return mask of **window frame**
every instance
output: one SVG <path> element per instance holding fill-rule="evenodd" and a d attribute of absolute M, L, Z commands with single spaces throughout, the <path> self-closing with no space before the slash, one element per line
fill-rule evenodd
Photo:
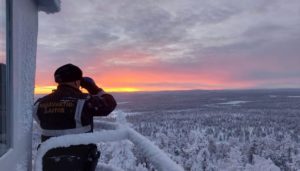
<path fill-rule="evenodd" d="M 6 79 L 7 83 L 6 88 L 6 101 L 7 121 L 6 129 L 7 135 L 7 147 L 8 149 L 12 147 L 13 131 L 13 113 L 12 108 L 13 100 L 12 85 L 13 77 L 12 79 L 13 73 L 13 66 L 12 68 L 13 60 L 12 61 L 13 54 L 12 56 L 13 52 L 12 31 L 13 26 L 12 17 L 12 0 L 6 0 L 6 55 L 7 63 L 6 61 L 7 66 L 6 75 Z"/>
<path fill-rule="evenodd" d="M 5 103 L 5 133 L 5 143 L 6 147 L 3 152 L 0 153 L 0 157 L 1 157 L 6 154 L 11 147 L 12 147 L 13 129 L 13 125 L 12 118 L 13 120 L 12 105 L 12 75 L 12 44 L 12 1 L 10 0 L 3 0 L 5 3 L 5 18 L 4 16 L 5 22 L 5 44 L 5 66 L 6 64 L 5 73 Z"/>

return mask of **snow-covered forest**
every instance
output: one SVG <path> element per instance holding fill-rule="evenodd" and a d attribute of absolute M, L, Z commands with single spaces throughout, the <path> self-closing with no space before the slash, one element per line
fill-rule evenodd
<path fill-rule="evenodd" d="M 300 169 L 300 90 L 251 90 L 247 91 L 189 91 L 167 92 L 145 93 L 120 93 L 115 95 L 119 104 L 117 109 L 110 117 L 104 119 L 114 121 L 117 115 L 125 114 L 129 125 L 133 128 L 148 138 L 169 155 L 171 158 L 182 166 L 188 171 L 239 171 L 237 170 L 246 171 L 296 171 Z M 108 164 L 131 171 L 146 171 L 154 169 L 144 156 L 143 157 L 130 141 L 122 141 L 111 143 L 98 143 L 101 150 L 101 158 L 100 162 Z M 33 154 L 39 141 L 39 134 L 35 124 L 34 129 Z M 95 125 L 97 131 L 97 119 Z"/>

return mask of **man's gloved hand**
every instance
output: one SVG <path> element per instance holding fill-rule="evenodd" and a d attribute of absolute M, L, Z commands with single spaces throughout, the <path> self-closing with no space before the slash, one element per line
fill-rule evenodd
<path fill-rule="evenodd" d="M 103 90 L 102 89 L 98 87 L 92 78 L 88 77 L 83 77 L 81 80 L 81 84 L 80 82 L 81 87 L 85 88 L 90 94 L 95 95 L 99 92 Z"/>

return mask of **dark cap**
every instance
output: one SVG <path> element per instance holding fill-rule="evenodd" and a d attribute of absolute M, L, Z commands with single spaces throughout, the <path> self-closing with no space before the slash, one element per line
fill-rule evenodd
<path fill-rule="evenodd" d="M 56 70 L 54 74 L 55 82 L 60 83 L 66 82 L 70 82 L 78 80 L 81 80 L 82 76 L 82 72 L 80 68 L 72 64 L 67 64 L 60 67 Z"/>

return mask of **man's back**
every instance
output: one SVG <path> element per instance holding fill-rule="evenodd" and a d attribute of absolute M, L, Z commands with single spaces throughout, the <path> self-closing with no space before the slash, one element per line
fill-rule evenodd
<path fill-rule="evenodd" d="M 34 117 L 41 128 L 41 138 L 42 142 L 52 137 L 73 134 L 87 133 L 93 131 L 93 116 L 106 116 L 114 110 L 116 106 L 116 102 L 112 95 L 105 93 L 102 89 L 98 87 L 92 79 L 88 77 L 82 77 L 82 71 L 78 67 L 71 64 L 67 64 L 59 68 L 55 72 L 55 81 L 59 84 L 56 90 L 50 94 L 39 99 L 35 104 L 35 110 Z M 90 144 L 88 145 L 78 145 L 53 149 L 47 152 L 43 159 L 43 167 L 44 171 L 58 171 L 62 170 L 75 171 L 94 171 L 100 154 L 95 144 Z M 82 93 L 79 88 L 80 86 L 86 89 L 90 94 L 86 94 Z"/>
<path fill-rule="evenodd" d="M 49 138 L 53 136 L 58 136 L 66 134 L 83 133 L 92 131 L 93 118 L 93 114 L 88 114 L 87 107 L 84 106 L 86 102 L 88 95 L 82 93 L 78 90 L 72 87 L 64 85 L 60 85 L 57 90 L 50 94 L 38 100 L 36 104 L 37 108 L 36 117 L 39 123 L 42 130 L 42 142 Z M 86 126 L 86 130 L 81 129 Z M 55 130 L 53 133 L 51 133 L 51 130 Z M 98 104 L 99 107 L 102 104 Z M 76 133 L 76 127 L 78 131 Z"/>

